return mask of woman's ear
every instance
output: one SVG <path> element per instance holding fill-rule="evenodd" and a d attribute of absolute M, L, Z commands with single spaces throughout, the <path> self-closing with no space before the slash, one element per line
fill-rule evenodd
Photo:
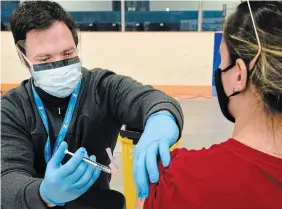
<path fill-rule="evenodd" d="M 237 67 L 236 76 L 236 88 L 240 89 L 238 90 L 240 91 L 244 90 L 246 88 L 248 76 L 248 72 L 246 71 L 248 71 L 247 66 L 246 66 L 244 61 L 240 58 L 236 60 L 236 69 Z"/>

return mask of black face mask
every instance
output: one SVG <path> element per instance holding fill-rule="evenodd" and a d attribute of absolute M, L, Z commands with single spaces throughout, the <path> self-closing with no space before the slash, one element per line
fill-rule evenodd
<path fill-rule="evenodd" d="M 231 115 L 228 109 L 229 98 L 232 96 L 234 96 L 240 93 L 241 92 L 235 92 L 233 93 L 229 96 L 227 96 L 224 90 L 223 84 L 222 81 L 222 72 L 226 72 L 236 65 L 234 64 L 233 64 L 222 70 L 219 68 L 216 70 L 215 75 L 215 83 L 218 99 L 219 104 L 222 112 L 225 117 L 230 121 L 234 123 L 235 122 L 235 118 Z"/>

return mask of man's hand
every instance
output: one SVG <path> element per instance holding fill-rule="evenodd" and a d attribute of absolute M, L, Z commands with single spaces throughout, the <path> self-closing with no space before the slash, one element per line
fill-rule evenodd
<path fill-rule="evenodd" d="M 40 194 L 43 200 L 49 205 L 56 205 L 61 206 L 65 205 L 65 203 L 76 199 L 87 191 L 94 183 L 98 178 L 100 174 L 101 170 L 83 161 L 83 157 L 88 157 L 85 149 L 83 148 L 78 149 L 72 158 L 68 162 L 63 165 L 61 163 L 65 155 L 65 151 L 67 148 L 67 142 L 62 142 L 57 151 L 56 151 L 47 165 L 45 176 L 40 186 Z M 90 159 L 95 161 L 96 160 L 95 156 L 91 156 Z"/>
<path fill-rule="evenodd" d="M 141 137 L 135 149 L 134 154 L 134 158 L 133 173 L 135 182 L 137 189 L 138 194 L 138 198 L 145 198 L 148 196 L 149 186 L 149 179 L 151 183 L 156 183 L 159 179 L 159 174 L 157 160 L 159 154 L 164 167 L 168 166 L 170 162 L 170 148 L 177 140 L 179 136 L 179 129 L 173 117 L 169 112 L 165 111 L 160 112 L 156 113 L 149 117 L 146 123 L 144 132 Z"/>

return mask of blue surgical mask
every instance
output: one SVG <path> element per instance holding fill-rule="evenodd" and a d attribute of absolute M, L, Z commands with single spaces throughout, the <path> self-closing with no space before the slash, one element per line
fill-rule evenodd
<path fill-rule="evenodd" d="M 70 95 L 74 90 L 76 86 L 82 77 L 82 66 L 80 61 L 78 57 L 76 57 L 71 59 L 58 61 L 50 63 L 45 63 L 41 64 L 33 65 L 31 71 L 35 86 L 40 88 L 47 93 L 53 96 L 60 98 L 64 98 Z"/>

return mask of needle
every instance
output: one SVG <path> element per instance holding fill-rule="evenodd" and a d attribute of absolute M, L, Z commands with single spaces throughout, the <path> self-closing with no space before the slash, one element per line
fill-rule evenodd
<path fill-rule="evenodd" d="M 100 169 L 105 172 L 110 174 L 112 173 L 110 168 L 101 164 L 97 162 L 95 162 L 91 160 L 84 157 L 83 156 L 83 161 L 84 161 Z M 67 150 L 66 149 L 65 154 L 68 154 L 72 156 L 75 154 L 71 152 Z"/>

